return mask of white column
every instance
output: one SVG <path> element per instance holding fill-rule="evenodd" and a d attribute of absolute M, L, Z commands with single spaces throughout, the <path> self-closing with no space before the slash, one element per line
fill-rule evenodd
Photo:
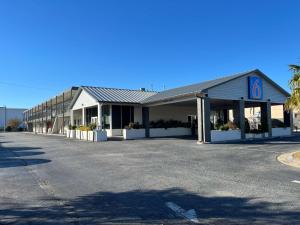
<path fill-rule="evenodd" d="M 199 143 L 203 143 L 203 125 L 202 120 L 203 122 L 202 115 L 202 100 L 199 96 L 197 99 L 197 113 L 198 129 L 198 141 Z"/>
<path fill-rule="evenodd" d="M 102 104 L 98 103 L 97 107 L 98 105 L 98 114 L 97 118 L 98 122 L 97 120 L 98 125 L 97 123 L 98 126 L 98 130 L 99 128 L 101 131 L 102 127 Z"/>
<path fill-rule="evenodd" d="M 112 105 L 110 105 L 110 130 L 112 130 Z"/>
<path fill-rule="evenodd" d="M 71 126 L 74 126 L 74 112 L 71 108 L 70 113 L 70 122 Z"/>
<path fill-rule="evenodd" d="M 86 120 L 85 122 L 86 118 L 86 111 L 84 106 L 82 109 L 82 125 L 85 126 L 86 124 Z"/>
<path fill-rule="evenodd" d="M 203 99 L 202 97 L 202 107 L 203 125 L 203 142 L 206 143 L 211 142 L 211 130 L 210 113 L 210 99 L 208 97 L 204 97 Z"/>

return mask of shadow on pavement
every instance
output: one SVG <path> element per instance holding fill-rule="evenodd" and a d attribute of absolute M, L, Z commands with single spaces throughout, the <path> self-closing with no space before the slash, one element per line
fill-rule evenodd
<path fill-rule="evenodd" d="M 3 168 L 17 167 L 34 165 L 39 164 L 48 163 L 52 161 L 47 159 L 34 158 L 30 158 L 30 156 L 35 156 L 45 154 L 44 152 L 40 151 L 34 151 L 42 148 L 32 147 L 5 147 L 1 144 L 4 142 L 0 142 L 0 169 Z M 24 157 L 28 157 L 29 158 L 24 158 Z"/>
<path fill-rule="evenodd" d="M 264 145 L 264 144 L 273 145 L 293 145 L 297 144 L 296 145 L 300 144 L 300 136 L 296 135 L 298 136 L 284 137 L 277 137 L 269 139 L 252 139 L 240 141 L 232 141 L 220 142 L 212 143 L 212 145 L 217 145 L 236 144 L 241 145 L 245 144 L 250 145 L 255 145 L 259 144 Z"/>
<path fill-rule="evenodd" d="M 35 224 L 51 225 L 68 224 L 172 224 L 182 224 L 188 222 L 177 215 L 164 205 L 167 202 L 173 202 L 186 210 L 195 209 L 200 223 L 208 224 L 297 224 L 300 220 L 300 216 L 299 211 L 290 211 L 282 209 L 283 204 L 276 204 L 265 202 L 254 201 L 255 199 L 248 198 L 228 197 L 206 197 L 181 189 L 174 188 L 163 190 L 136 190 L 116 193 L 110 192 L 98 192 L 90 195 L 79 197 L 73 200 L 68 201 L 64 201 L 64 204 L 58 204 L 57 200 L 45 199 L 41 200 L 49 206 L 41 207 L 31 207 L 24 205 L 14 205 L 7 202 L 0 205 L 0 223 Z"/>

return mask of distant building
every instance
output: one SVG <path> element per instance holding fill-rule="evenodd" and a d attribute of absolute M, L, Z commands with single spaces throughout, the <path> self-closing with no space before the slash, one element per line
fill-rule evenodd
<path fill-rule="evenodd" d="M 8 122 L 8 121 L 12 119 L 19 119 L 22 123 L 23 119 L 23 112 L 27 109 L 21 108 L 10 108 L 0 107 L 0 129 L 3 129 L 6 123 L 6 127 Z"/>

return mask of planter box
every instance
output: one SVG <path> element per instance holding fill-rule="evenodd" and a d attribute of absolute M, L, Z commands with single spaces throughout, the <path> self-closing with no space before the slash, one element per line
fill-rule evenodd
<path fill-rule="evenodd" d="M 74 129 L 73 136 L 74 134 L 74 138 L 87 141 L 99 142 L 102 141 L 107 141 L 107 134 L 105 130 L 86 131 L 75 130 Z M 72 132 L 68 132 L 68 137 L 70 136 L 72 139 Z"/>
<path fill-rule="evenodd" d="M 256 139 L 265 138 L 269 137 L 269 135 L 266 131 L 265 133 L 246 133 L 245 135 L 246 139 Z"/>
<path fill-rule="evenodd" d="M 123 129 L 123 137 L 125 140 L 134 139 L 145 138 L 145 129 Z"/>
<path fill-rule="evenodd" d="M 87 140 L 90 141 L 94 141 L 94 131 L 87 131 Z"/>
<path fill-rule="evenodd" d="M 187 136 L 191 135 L 191 128 L 187 128 L 180 127 L 176 128 L 166 128 L 168 129 L 162 128 L 150 128 L 150 137 L 163 137 L 180 136 Z"/>
<path fill-rule="evenodd" d="M 241 139 L 241 131 L 239 130 L 231 130 L 225 131 L 215 130 L 211 130 L 211 141 L 213 142 L 224 141 L 233 140 L 237 140 Z"/>
<path fill-rule="evenodd" d="M 94 141 L 96 142 L 107 141 L 107 132 L 104 130 L 95 130 L 94 133 Z"/>
<path fill-rule="evenodd" d="M 67 130 L 66 134 L 67 136 L 67 138 L 75 138 L 76 136 L 76 131 L 74 130 Z"/>
<path fill-rule="evenodd" d="M 74 130 L 70 130 L 70 134 L 69 138 L 73 138 L 72 139 L 76 137 L 76 131 Z"/>
<path fill-rule="evenodd" d="M 88 131 L 81 131 L 81 140 L 88 140 Z"/>
<path fill-rule="evenodd" d="M 122 136 L 122 129 L 106 129 L 107 135 L 109 137 L 118 136 Z"/>
<path fill-rule="evenodd" d="M 71 138 L 70 137 L 71 130 L 67 130 L 66 135 L 67 138 Z"/>
<path fill-rule="evenodd" d="M 288 136 L 292 135 L 291 128 L 289 127 L 285 127 L 287 128 L 272 128 L 272 135 L 273 137 Z"/>
<path fill-rule="evenodd" d="M 81 139 L 81 131 L 79 130 L 75 130 L 75 135 L 76 139 Z"/>

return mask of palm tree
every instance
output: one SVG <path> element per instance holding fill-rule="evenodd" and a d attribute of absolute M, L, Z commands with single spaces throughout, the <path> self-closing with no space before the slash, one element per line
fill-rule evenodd
<path fill-rule="evenodd" d="M 289 86 L 291 90 L 291 94 L 288 98 L 285 104 L 285 109 L 288 110 L 294 110 L 292 109 L 300 110 L 300 66 L 298 65 L 289 65 L 290 70 L 293 72 L 293 76 L 289 82 Z"/>

